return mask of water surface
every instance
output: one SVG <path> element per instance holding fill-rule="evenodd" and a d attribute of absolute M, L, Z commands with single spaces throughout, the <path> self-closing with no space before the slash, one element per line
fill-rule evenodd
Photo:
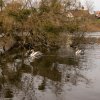
<path fill-rule="evenodd" d="M 22 63 L 21 53 L 17 50 L 12 51 L 0 57 L 0 100 L 100 100 L 100 45 L 94 44 L 92 45 L 88 44 L 90 45 L 86 45 L 83 47 L 84 51 L 84 55 L 75 55 L 74 51 L 72 49 L 68 50 L 69 49 L 64 48 L 58 51 L 50 53 L 38 59 L 37 59 L 30 63 L 27 63 L 27 57 L 25 60 L 23 66 Z"/>

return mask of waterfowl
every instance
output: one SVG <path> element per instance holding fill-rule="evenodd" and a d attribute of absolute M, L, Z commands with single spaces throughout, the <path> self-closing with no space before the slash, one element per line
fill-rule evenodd
<path fill-rule="evenodd" d="M 31 52 L 30 57 L 34 58 L 38 58 L 43 55 L 42 54 L 40 51 L 36 51 L 36 52 L 33 50 L 31 50 Z"/>
<path fill-rule="evenodd" d="M 31 58 L 38 58 L 43 55 L 42 54 L 40 51 L 36 51 L 36 53 L 33 49 L 28 51 L 27 52 L 25 55 L 30 57 Z"/>
<path fill-rule="evenodd" d="M 81 53 L 83 51 L 78 49 L 75 53 L 76 55 L 81 54 Z"/>
<path fill-rule="evenodd" d="M 84 53 L 84 51 L 79 49 L 76 49 L 75 55 L 76 54 L 77 55 L 81 54 L 82 56 Z"/>
<path fill-rule="evenodd" d="M 30 62 L 32 62 L 36 59 L 40 58 L 42 55 L 43 54 L 39 51 L 37 51 L 35 52 L 34 50 L 31 50 L 27 51 L 25 55 L 26 57 L 26 59 L 24 61 L 25 64 L 30 65 Z"/>

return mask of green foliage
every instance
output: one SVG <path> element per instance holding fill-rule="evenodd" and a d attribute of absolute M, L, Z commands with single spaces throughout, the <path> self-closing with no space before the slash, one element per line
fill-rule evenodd
<path fill-rule="evenodd" d="M 64 41 L 63 40 L 67 37 L 63 37 L 64 39 L 60 39 L 61 33 L 68 33 L 70 36 L 70 33 L 79 33 L 80 29 L 81 21 L 75 20 L 78 18 L 68 18 L 67 15 L 67 8 L 66 8 L 64 3 L 60 0 L 42 0 L 40 1 L 38 6 L 36 8 L 34 5 L 31 1 L 30 2 L 27 0 L 25 3 L 23 0 L 23 3 L 19 1 L 15 0 L 17 1 L 12 1 L 7 4 L 3 10 L 2 17 L 0 13 L 0 23 L 1 21 L 0 29 L 1 27 L 3 31 L 4 29 L 7 34 L 11 32 L 12 36 L 16 31 L 19 36 L 21 31 L 21 33 L 27 32 L 25 33 L 31 33 L 27 36 L 24 36 L 24 35 L 20 37 L 21 39 L 19 40 L 23 41 L 23 44 L 27 44 L 27 41 L 28 39 L 28 43 L 30 43 L 33 45 L 31 46 L 42 48 L 40 47 L 44 48 L 44 47 L 48 49 L 48 48 L 59 47 L 61 46 L 59 44 L 60 40 Z M 72 7 L 71 3 L 69 4 L 68 5 L 68 10 L 70 5 Z M 2 0 L 0 0 L 0 5 L 2 2 Z M 66 40 L 66 42 L 70 41 L 71 40 Z M 25 39 L 27 38 L 27 40 Z"/>
<path fill-rule="evenodd" d="M 44 30 L 47 32 L 51 33 L 58 34 L 58 33 L 63 31 L 62 27 L 53 25 L 51 24 L 47 24 L 44 26 Z"/>
<path fill-rule="evenodd" d="M 53 12 L 56 13 L 61 13 L 62 7 L 61 1 L 57 0 L 51 0 L 51 6 L 50 6 Z"/>
<path fill-rule="evenodd" d="M 49 6 L 44 2 L 42 2 L 39 8 L 40 14 L 42 14 L 44 12 L 48 13 L 50 10 Z"/>
<path fill-rule="evenodd" d="M 14 18 L 15 20 L 20 21 L 25 21 L 28 17 L 30 15 L 31 11 L 27 9 L 23 9 L 21 10 L 17 11 L 19 12 L 14 12 L 12 11 L 8 12 L 8 15 Z"/>
<path fill-rule="evenodd" d="M 78 31 L 79 30 L 79 26 L 75 24 L 68 24 L 66 27 L 68 32 L 73 33 Z"/>

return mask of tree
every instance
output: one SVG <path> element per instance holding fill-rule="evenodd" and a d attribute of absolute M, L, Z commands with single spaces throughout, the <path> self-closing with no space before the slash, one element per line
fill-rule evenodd
<path fill-rule="evenodd" d="M 93 13 L 94 6 L 94 2 L 91 0 L 85 0 L 85 5 L 87 9 L 90 13 Z"/>
<path fill-rule="evenodd" d="M 69 34 L 80 33 L 80 29 L 81 25 L 80 23 L 82 23 L 81 19 L 78 18 L 74 16 L 73 18 L 68 18 L 67 15 L 70 11 L 71 14 L 73 10 L 74 12 L 79 10 L 79 2 L 75 0 L 41 0 L 37 3 L 32 1 L 33 0 L 12 0 L 7 3 L 6 4 L 4 9 L 3 10 L 3 20 L 1 19 L 0 20 L 2 20 L 3 29 L 5 30 L 5 33 L 9 33 L 13 35 L 13 34 L 17 29 L 17 33 L 20 34 L 20 32 L 23 34 L 25 32 L 29 33 L 29 35 L 25 37 L 24 34 L 21 38 L 20 36 L 23 45 L 27 43 L 27 42 L 30 43 L 35 46 L 42 47 L 51 48 L 54 46 L 59 46 L 60 39 L 59 39 L 62 33 L 66 33 L 66 37 L 70 36 L 69 35 Z M 67 34 L 68 32 L 68 36 Z M 0 16 L 1 17 L 1 14 Z M 26 41 L 27 40 L 29 41 Z"/>

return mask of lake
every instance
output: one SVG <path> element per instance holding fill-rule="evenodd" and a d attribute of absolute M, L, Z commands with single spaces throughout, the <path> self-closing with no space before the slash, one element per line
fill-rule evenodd
<path fill-rule="evenodd" d="M 34 61 L 29 63 L 26 57 L 23 64 L 22 65 L 22 60 L 21 56 L 22 52 L 17 50 L 16 49 L 11 51 L 0 57 L 0 100 L 100 100 L 100 45 L 98 44 L 88 44 L 81 47 L 84 51 L 84 55 L 75 55 L 75 52 L 71 49 L 73 48 L 67 49 L 69 48 L 64 47 L 57 51 L 52 52 L 44 55 L 40 58 L 39 59 L 35 59 Z"/>

